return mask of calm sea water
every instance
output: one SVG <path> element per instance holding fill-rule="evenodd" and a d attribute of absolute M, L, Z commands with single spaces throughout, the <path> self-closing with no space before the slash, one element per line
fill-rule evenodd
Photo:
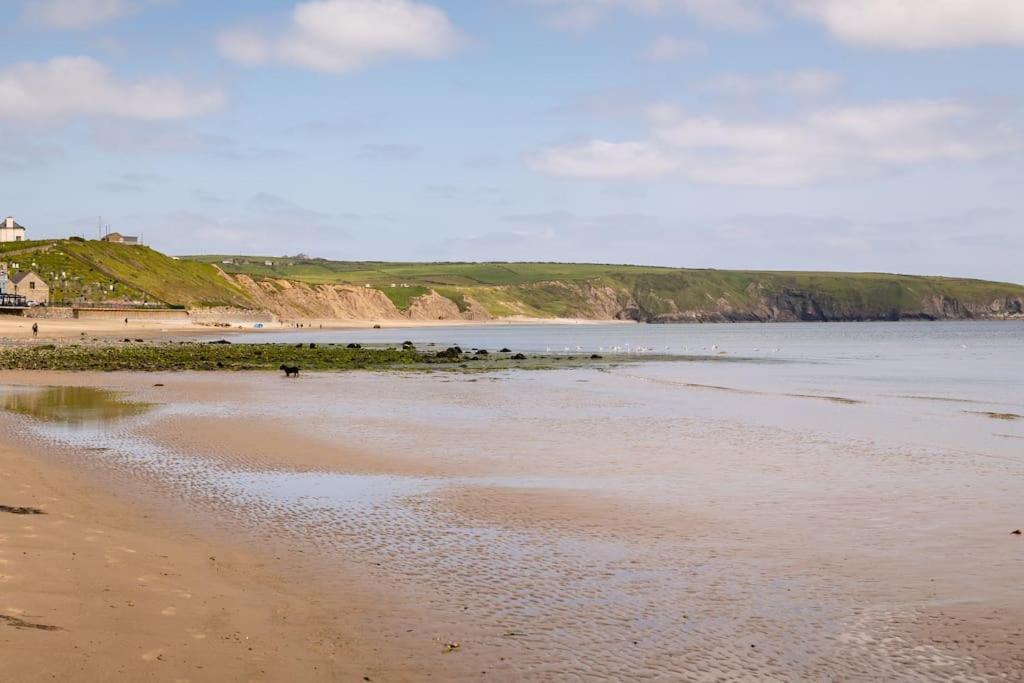
<path fill-rule="evenodd" d="M 735 366 L 711 363 L 687 364 L 686 376 L 703 375 L 721 380 L 724 375 L 749 388 L 782 384 L 780 388 L 829 390 L 838 387 L 853 392 L 926 393 L 933 397 L 1024 404 L 1024 321 L 1002 322 L 801 323 L 692 325 L 661 325 L 603 324 L 443 326 L 420 328 L 329 330 L 310 329 L 230 336 L 232 341 L 398 344 L 409 339 L 417 344 L 459 345 L 465 348 L 507 349 L 528 353 L 596 352 L 627 357 L 653 353 L 692 356 L 738 357 L 771 362 Z M 661 366 L 657 372 L 675 375 L 681 370 Z"/>

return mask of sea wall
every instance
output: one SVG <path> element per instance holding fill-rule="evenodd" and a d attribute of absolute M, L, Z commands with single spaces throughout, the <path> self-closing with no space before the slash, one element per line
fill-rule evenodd
<path fill-rule="evenodd" d="M 189 312 L 183 309 L 127 309 L 105 308 L 74 308 L 74 317 L 80 319 L 122 319 L 127 318 L 132 321 L 190 320 Z"/>

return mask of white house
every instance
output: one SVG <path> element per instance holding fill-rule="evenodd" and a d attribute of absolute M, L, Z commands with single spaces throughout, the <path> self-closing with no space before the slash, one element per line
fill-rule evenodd
<path fill-rule="evenodd" d="M 12 217 L 8 217 L 0 223 L 0 242 L 13 242 L 25 240 L 26 229 L 20 225 Z"/>

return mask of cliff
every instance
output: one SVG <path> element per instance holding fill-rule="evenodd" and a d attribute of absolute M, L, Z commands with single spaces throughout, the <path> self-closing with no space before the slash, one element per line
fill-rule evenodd
<path fill-rule="evenodd" d="M 511 317 L 628 320 L 656 323 L 752 321 L 808 321 L 1024 319 L 1024 286 L 964 278 L 880 274 L 702 270 L 623 265 L 542 263 L 419 263 L 345 262 L 297 257 L 202 256 L 174 258 L 149 248 L 70 239 L 0 245 L 0 258 L 14 270 L 33 269 L 50 284 L 51 303 L 156 303 L 193 309 L 199 319 L 224 316 L 260 320 L 272 315 L 285 319 L 390 320 L 486 320 Z"/>

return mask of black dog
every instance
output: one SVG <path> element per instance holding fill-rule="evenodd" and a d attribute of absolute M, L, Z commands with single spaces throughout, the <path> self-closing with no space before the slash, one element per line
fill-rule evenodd
<path fill-rule="evenodd" d="M 289 366 L 282 364 L 279 369 L 285 372 L 287 378 L 293 376 L 298 377 L 300 368 L 297 366 Z"/>

